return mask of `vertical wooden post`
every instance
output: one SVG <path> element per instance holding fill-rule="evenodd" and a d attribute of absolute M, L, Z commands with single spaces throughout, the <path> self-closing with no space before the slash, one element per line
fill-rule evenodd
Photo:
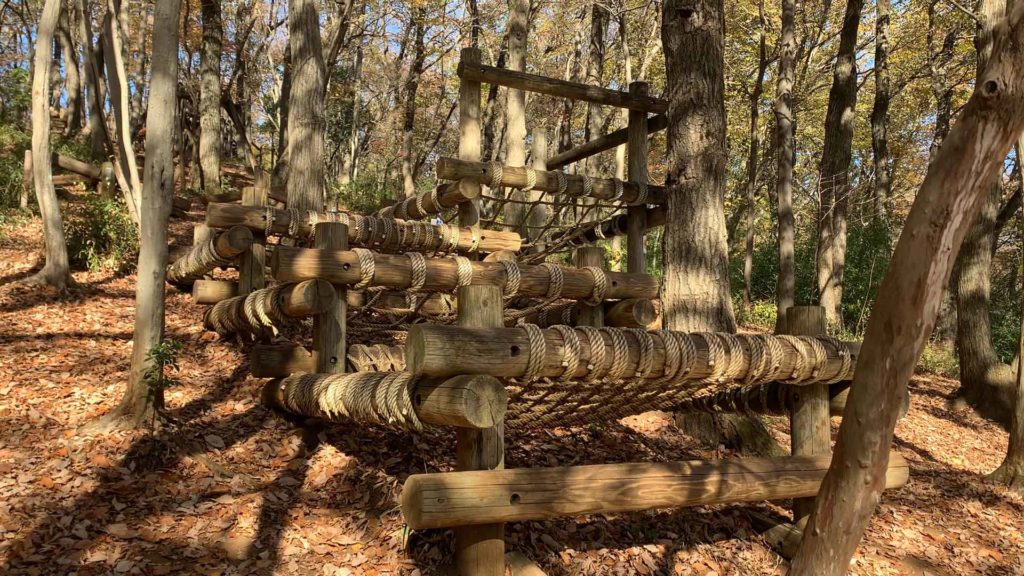
<path fill-rule="evenodd" d="M 481 159 L 481 125 L 480 121 L 481 87 L 479 82 L 461 79 L 459 91 L 459 159 L 477 162 Z M 479 226 L 479 212 L 480 206 L 479 193 L 472 201 L 459 204 L 459 225 L 466 227 Z M 467 64 L 474 65 L 481 63 L 481 53 L 479 49 L 473 48 L 463 48 L 460 53 L 460 59 Z M 480 184 L 474 180 L 470 184 L 479 192 Z"/>
<path fill-rule="evenodd" d="M 265 270 L 265 235 L 261 232 L 254 232 L 254 240 L 249 250 L 245 251 L 239 258 L 239 294 L 244 295 L 256 290 L 266 287 Z M 267 202 L 268 187 L 262 185 L 258 180 L 255 186 L 243 188 L 242 195 L 242 205 L 249 206 L 266 206 Z"/>
<path fill-rule="evenodd" d="M 644 111 L 629 110 L 627 141 L 628 157 L 628 180 L 647 184 L 649 180 L 647 160 L 648 156 L 647 123 L 647 116 Z M 631 273 L 645 273 L 646 265 L 644 249 L 647 224 L 646 219 L 646 206 L 630 206 L 627 212 L 627 271 Z M 629 85 L 630 94 L 646 96 L 648 92 L 648 84 L 644 82 L 634 82 Z"/>
<path fill-rule="evenodd" d="M 30 192 L 33 187 L 33 180 L 32 157 L 31 149 L 26 149 L 24 154 L 23 173 L 23 180 L 19 203 L 19 208 L 23 209 L 27 209 L 29 205 Z"/>
<path fill-rule="evenodd" d="M 460 576 L 504 576 L 505 566 L 503 523 L 455 528 L 455 561 L 457 572 Z M 493 428 L 483 430 L 457 429 L 457 470 L 484 470 L 504 468 L 504 424 L 501 423 Z M 502 292 L 500 287 L 492 285 L 470 285 L 459 288 L 457 318 L 459 326 L 475 328 L 503 327 Z"/>
<path fill-rule="evenodd" d="M 547 171 L 548 146 L 547 133 L 544 128 L 537 128 L 533 130 L 532 151 L 532 169 L 540 171 Z M 542 233 L 542 228 L 549 216 L 549 207 L 545 204 L 531 204 L 532 210 L 527 217 L 526 237 L 535 242 Z M 529 202 L 536 202 L 541 199 L 543 192 L 533 189 L 529 194 Z M 537 242 L 532 250 L 536 253 L 543 252 L 545 248 L 543 243 Z"/>
<path fill-rule="evenodd" d="M 583 326 L 604 327 L 604 310 L 603 303 L 592 305 L 581 301 L 577 303 L 578 315 L 577 324 Z M 574 252 L 574 266 L 581 268 L 587 266 L 595 266 L 603 269 L 604 252 L 602 247 L 579 247 Z"/>
<path fill-rule="evenodd" d="M 313 326 L 313 356 L 316 373 L 344 373 L 346 361 L 347 313 L 348 307 L 345 289 L 334 285 L 333 289 L 336 293 L 336 305 L 330 310 L 314 317 Z M 314 248 L 348 250 L 348 225 L 337 222 L 317 223 L 314 229 Z"/>
<path fill-rule="evenodd" d="M 810 385 L 793 387 L 790 392 L 791 428 L 791 446 L 793 455 L 809 455 L 828 454 L 831 449 L 829 402 L 828 384 L 811 384 Z M 827 334 L 827 326 L 825 308 L 818 306 L 796 306 L 788 308 L 786 325 L 788 333 L 794 335 L 817 336 Z M 814 504 L 814 498 L 794 499 L 793 511 L 795 524 L 803 529 Z"/>

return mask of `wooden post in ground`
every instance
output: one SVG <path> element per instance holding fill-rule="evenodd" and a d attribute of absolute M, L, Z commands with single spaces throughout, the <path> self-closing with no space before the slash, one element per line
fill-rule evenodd
<path fill-rule="evenodd" d="M 481 85 L 479 81 L 460 79 L 459 96 L 459 160 L 480 161 L 481 155 L 481 130 L 480 117 Z M 475 188 L 474 199 L 467 202 L 460 203 L 458 208 L 459 224 L 463 226 L 479 226 L 480 198 L 479 200 L 480 184 L 475 181 L 465 183 Z M 460 53 L 460 61 L 467 64 L 478 65 L 481 61 L 481 51 L 476 48 L 463 48 Z"/>
<path fill-rule="evenodd" d="M 604 326 L 604 310 L 603 303 L 599 303 L 592 305 L 584 301 L 577 302 L 578 316 L 577 324 L 583 326 L 590 326 L 599 328 Z M 600 247 L 581 247 L 574 250 L 574 263 L 576 267 L 581 268 L 591 266 L 603 269 L 604 250 Z"/>
<path fill-rule="evenodd" d="M 455 528 L 455 562 L 457 573 L 461 576 L 503 576 L 505 572 L 505 545 L 503 535 L 504 525 L 499 523 Z M 495 427 L 482 430 L 457 429 L 457 471 L 504 469 L 504 423 L 500 422 Z M 478 328 L 503 327 L 502 289 L 495 285 L 470 285 L 459 288 L 457 317 L 459 326 Z"/>
<path fill-rule="evenodd" d="M 337 292 L 336 304 L 330 310 L 315 317 L 313 327 L 313 357 L 317 373 L 345 373 L 346 353 L 346 326 L 348 305 L 344 288 L 335 286 L 331 288 Z M 326 222 L 316 224 L 314 234 L 314 247 L 324 249 L 348 249 L 348 226 L 342 223 Z"/>
<path fill-rule="evenodd" d="M 257 231 L 254 235 L 254 240 L 251 247 L 239 257 L 239 294 L 245 294 L 266 287 L 265 270 L 265 235 Z M 249 206 L 267 206 L 267 187 L 257 185 L 244 188 L 242 192 L 242 204 Z"/>
<path fill-rule="evenodd" d="M 811 384 L 806 386 L 795 386 L 791 391 L 791 438 L 792 454 L 796 456 L 810 456 L 828 454 L 831 449 L 829 398 L 828 384 Z M 809 336 L 825 335 L 827 331 L 825 308 L 818 306 L 794 306 L 787 310 L 787 332 L 792 335 Z M 799 498 L 794 500 L 793 509 L 794 523 L 802 529 L 814 505 L 814 498 Z"/>
<path fill-rule="evenodd" d="M 628 121 L 628 139 L 627 143 L 628 161 L 628 177 L 630 181 L 647 184 L 649 180 L 647 160 L 648 156 L 648 124 L 646 112 L 630 110 Z M 627 272 L 644 272 L 646 268 L 645 253 L 645 235 L 647 227 L 645 205 L 630 206 L 627 212 Z M 645 82 L 632 82 L 629 87 L 630 95 L 647 96 L 649 85 Z"/>

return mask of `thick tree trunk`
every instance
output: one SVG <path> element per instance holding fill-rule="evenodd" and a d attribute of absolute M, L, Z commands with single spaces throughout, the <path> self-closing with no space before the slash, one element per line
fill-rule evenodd
<path fill-rule="evenodd" d="M 288 155 L 287 204 L 289 209 L 322 211 L 325 203 L 324 152 L 325 145 L 324 96 L 325 68 L 320 33 L 317 3 L 311 0 L 289 0 L 289 27 L 292 62 L 292 84 L 290 92 L 288 119 Z"/>
<path fill-rule="evenodd" d="M 989 183 L 995 178 L 1012 144 L 1024 129 L 1024 78 L 1018 72 L 1024 64 L 1024 6 L 1019 6 L 999 35 L 992 57 L 973 94 L 932 165 L 918 193 L 879 293 L 887 296 L 877 300 L 871 314 L 830 467 L 824 479 L 799 550 L 791 565 L 790 576 L 837 576 L 846 573 L 851 558 L 883 490 L 890 447 L 902 396 L 920 353 L 930 335 L 953 260 L 970 224 L 992 191 Z"/>
<path fill-rule="evenodd" d="M 413 148 L 417 104 L 416 100 L 420 78 L 422 74 L 425 59 L 426 9 L 422 7 L 415 10 L 410 26 L 414 27 L 413 37 L 413 54 L 404 86 L 404 109 L 402 130 L 401 169 L 403 182 L 402 193 L 396 195 L 395 201 L 401 201 L 416 194 L 415 173 L 415 154 Z"/>
<path fill-rule="evenodd" d="M 220 71 L 223 30 L 220 3 L 216 0 L 202 0 L 201 6 L 203 30 L 200 69 L 200 134 L 199 149 L 202 187 L 206 198 L 217 198 L 220 194 L 221 134 L 221 76 Z"/>
<path fill-rule="evenodd" d="M 45 260 L 44 268 L 28 279 L 29 283 L 53 286 L 60 292 L 64 292 L 71 281 L 66 245 L 60 208 L 52 182 L 50 135 L 50 117 L 48 104 L 50 100 L 50 73 L 53 65 L 51 48 L 61 9 L 61 0 L 46 0 L 42 9 L 36 35 L 36 47 L 34 55 L 32 85 L 32 177 L 42 220 Z"/>
<path fill-rule="evenodd" d="M 992 249 L 996 231 L 996 222 L 999 205 L 1000 188 L 997 174 L 992 174 L 984 184 L 988 191 L 982 207 L 960 249 L 953 272 L 951 287 L 957 311 L 957 325 L 956 340 L 961 376 L 959 393 L 983 415 L 1007 426 L 1012 412 L 1015 389 L 1014 374 L 1010 367 L 1000 362 L 993 345 L 990 312 Z M 994 24 L 1004 15 L 1006 0 L 981 0 L 977 12 L 979 17 L 975 45 L 978 56 L 978 83 L 982 79 L 992 48 Z"/>
<path fill-rule="evenodd" d="M 145 154 L 145 184 L 143 188 L 142 227 L 136 293 L 136 308 L 130 378 L 125 394 L 118 408 L 105 420 L 110 423 L 125 417 L 134 427 L 145 423 L 163 403 L 162 391 L 149 385 L 147 375 L 158 369 L 149 356 L 151 350 L 163 341 L 165 321 L 165 279 L 168 255 L 167 230 L 174 184 L 174 167 L 172 153 L 173 132 L 175 124 L 177 89 L 179 0 L 167 0 L 156 3 L 153 21 L 153 64 L 146 129 Z"/>
<path fill-rule="evenodd" d="M 782 0 L 781 9 L 782 24 L 780 42 L 780 52 L 774 108 L 776 123 L 778 147 L 778 158 L 776 182 L 777 222 L 777 238 L 779 265 L 776 294 L 777 319 L 775 333 L 786 333 L 786 316 L 788 308 L 794 305 L 795 287 L 795 224 L 793 210 L 793 176 L 796 156 L 795 143 L 795 124 L 793 104 L 793 92 L 796 76 L 796 51 L 799 44 L 795 24 L 796 0 Z"/>
<path fill-rule="evenodd" d="M 749 311 L 751 304 L 751 291 L 754 245 L 754 229 L 757 211 L 755 192 L 757 188 L 757 176 L 758 156 L 760 145 L 758 129 L 760 102 L 763 91 L 764 76 L 767 68 L 767 57 L 764 4 L 762 0 L 759 4 L 759 60 L 754 85 L 750 93 L 750 120 L 748 136 L 749 146 L 746 170 L 746 193 L 747 211 L 743 274 L 744 281 L 743 305 L 745 310 Z"/>
<path fill-rule="evenodd" d="M 851 162 L 857 86 L 856 53 L 857 36 L 863 0 L 848 0 L 841 31 L 832 86 L 830 90 L 825 122 L 825 133 L 820 166 L 820 205 L 818 217 L 818 239 L 816 263 L 817 281 L 820 303 L 826 310 L 826 316 L 830 325 L 842 325 L 842 301 L 847 229 L 846 215 L 849 199 L 849 171 Z"/>
<path fill-rule="evenodd" d="M 875 95 L 871 118 L 873 162 L 874 166 L 873 207 L 875 215 L 884 217 L 891 190 L 891 170 L 889 164 L 887 130 L 890 99 L 890 81 L 888 67 L 888 34 L 891 6 L 891 0 L 876 0 L 875 73 Z"/>

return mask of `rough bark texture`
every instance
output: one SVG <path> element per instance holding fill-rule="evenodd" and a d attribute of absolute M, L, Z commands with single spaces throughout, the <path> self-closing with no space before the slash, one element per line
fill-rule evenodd
<path fill-rule="evenodd" d="M 746 193 L 747 211 L 743 274 L 744 280 L 743 308 L 749 310 L 751 303 L 751 286 L 754 245 L 754 229 L 757 212 L 756 200 L 758 155 L 760 145 L 758 129 L 760 102 L 763 91 L 764 76 L 767 68 L 767 57 L 764 6 L 763 0 L 759 4 L 759 60 L 754 85 L 749 95 L 750 101 L 750 121 L 748 134 L 749 144 L 746 172 Z"/>
<path fill-rule="evenodd" d="M 889 107 L 891 95 L 888 65 L 888 35 L 891 6 L 891 0 L 876 0 L 875 61 L 875 94 L 871 117 L 873 162 L 874 166 L 873 207 L 876 216 L 884 216 L 891 189 L 891 169 L 889 165 L 887 132 Z"/>
<path fill-rule="evenodd" d="M 961 382 L 960 394 L 983 415 L 1007 426 L 1012 412 L 1015 380 L 1012 368 L 1000 362 L 993 345 L 990 312 L 992 249 L 995 236 L 1000 190 L 997 174 L 991 174 L 983 185 L 987 188 L 984 203 L 967 236 L 957 257 L 950 286 L 957 311 L 956 345 L 959 359 Z M 978 24 L 975 45 L 978 56 L 978 83 L 982 78 L 992 50 L 993 28 L 1005 11 L 1006 0 L 982 0 L 978 7 Z"/>
<path fill-rule="evenodd" d="M 214 198 L 220 195 L 221 133 L 221 90 L 220 67 L 223 31 L 220 4 L 217 0 L 203 0 L 201 6 L 203 30 L 200 70 L 200 132 L 199 151 L 203 192 L 207 198 Z"/>
<path fill-rule="evenodd" d="M 844 574 L 883 489 L 890 445 L 899 412 L 900 400 L 921 351 L 931 332 L 954 259 L 971 223 L 991 192 L 990 184 L 1010 148 L 1024 127 L 1024 78 L 1018 73 L 1024 62 L 1024 6 L 1019 7 L 998 32 L 992 56 L 978 86 L 931 167 L 917 195 L 879 293 L 888 295 L 874 304 L 829 471 L 824 479 L 800 549 L 791 566 L 790 576 L 827 576 Z"/>
<path fill-rule="evenodd" d="M 408 70 L 404 87 L 405 99 L 402 131 L 403 135 L 401 157 L 401 169 L 403 182 L 402 193 L 394 200 L 399 201 L 416 194 L 413 143 L 416 114 L 416 101 L 419 83 L 423 70 L 425 56 L 426 12 L 425 8 L 418 8 L 413 15 L 413 20 L 410 24 L 414 29 L 413 34 L 414 38 L 413 55 Z"/>
<path fill-rule="evenodd" d="M 662 37 L 665 52 L 667 79 L 666 95 L 668 99 L 667 212 L 663 250 L 664 271 L 663 304 L 665 326 L 670 329 L 734 332 L 736 327 L 729 294 L 728 251 L 724 210 L 724 195 L 726 144 L 724 94 L 724 17 L 722 0 L 670 0 L 664 5 Z"/>
<path fill-rule="evenodd" d="M 165 278 L 168 254 L 167 230 L 174 184 L 174 170 L 172 147 L 177 91 L 179 0 L 168 0 L 156 3 L 153 24 L 153 64 L 146 129 L 145 151 L 146 155 L 141 238 L 136 295 L 136 309 L 130 378 L 126 392 L 114 415 L 128 418 L 136 426 L 144 422 L 154 409 L 162 405 L 162 393 L 149 387 L 144 376 L 155 368 L 147 354 L 163 340 L 165 320 L 164 316 Z"/>
<path fill-rule="evenodd" d="M 507 92 L 506 113 L 507 132 L 504 164 L 508 166 L 525 166 L 526 156 L 526 93 L 522 90 L 509 88 Z M 509 70 L 526 71 L 527 41 L 529 26 L 529 0 L 509 0 L 508 42 L 508 58 Z M 525 214 L 525 206 L 516 202 L 505 205 L 507 228 L 511 230 L 520 230 Z M 518 190 L 510 190 L 514 198 L 522 199 L 523 193 Z"/>
<path fill-rule="evenodd" d="M 778 149 L 778 158 L 776 184 L 777 214 L 777 238 L 779 265 L 776 294 L 777 319 L 775 333 L 786 333 L 786 311 L 794 304 L 795 284 L 795 224 L 793 210 L 793 176 L 795 161 L 795 125 L 793 103 L 793 92 L 796 76 L 796 52 L 798 44 L 795 22 L 796 0 L 782 0 L 781 7 L 782 26 L 780 40 L 780 50 L 774 111 L 776 122 Z"/>
<path fill-rule="evenodd" d="M 288 153 L 287 204 L 289 209 L 322 211 L 325 202 L 324 145 L 325 124 L 324 115 L 324 93 L 325 71 L 318 16 L 318 4 L 311 0 L 291 0 L 289 4 L 289 27 L 292 63 L 292 73 L 288 117 Z"/>
<path fill-rule="evenodd" d="M 49 113 L 50 89 L 49 77 L 53 64 L 51 47 L 60 12 L 61 0 L 45 0 L 36 34 L 37 43 L 34 55 L 32 85 L 32 176 L 43 225 L 45 263 L 43 269 L 28 279 L 29 282 L 53 286 L 62 293 L 71 281 L 66 245 L 60 208 L 52 182 L 50 135 L 50 117 Z"/>

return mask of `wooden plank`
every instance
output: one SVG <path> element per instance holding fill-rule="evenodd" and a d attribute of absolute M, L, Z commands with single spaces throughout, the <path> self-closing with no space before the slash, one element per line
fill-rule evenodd
<path fill-rule="evenodd" d="M 239 257 L 239 293 L 243 295 L 266 287 L 265 268 L 266 255 L 265 246 L 265 237 L 262 230 L 253 231 L 254 239 L 250 249 Z M 242 196 L 242 204 L 262 210 L 267 202 L 266 189 L 254 186 L 243 189 Z"/>
<path fill-rule="evenodd" d="M 470 62 L 463 59 L 456 70 L 461 79 L 496 85 L 559 97 L 651 113 L 663 113 L 667 111 L 667 101 L 659 98 L 607 89 L 580 83 L 572 82 Z"/>
<path fill-rule="evenodd" d="M 814 496 L 817 492 L 830 464 L 831 456 L 827 455 L 688 461 L 684 462 L 608 464 L 567 467 L 455 472 L 411 475 L 402 487 L 401 506 L 405 520 L 411 529 L 429 529 L 499 522 L 546 520 L 564 516 L 614 513 L 653 509 L 781 499 Z M 909 466 L 897 452 L 891 452 L 884 487 L 893 488 L 905 485 L 909 476 Z"/>
<path fill-rule="evenodd" d="M 547 159 L 547 170 L 557 170 L 567 165 L 627 143 L 630 128 L 626 127 L 604 135 L 558 154 Z M 662 113 L 647 119 L 647 135 L 653 134 L 667 127 L 667 117 Z"/>

